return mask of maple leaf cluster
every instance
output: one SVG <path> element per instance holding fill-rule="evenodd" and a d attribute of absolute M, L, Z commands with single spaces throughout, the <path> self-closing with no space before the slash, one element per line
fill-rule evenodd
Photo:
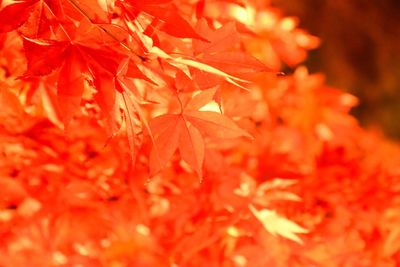
<path fill-rule="evenodd" d="M 307 58 L 307 51 L 318 47 L 319 39 L 298 28 L 296 19 L 284 16 L 267 2 L 230 0 L 211 1 L 149 0 L 122 0 L 108 1 L 86 0 L 25 0 L 21 1 L 0 1 L 0 238 L 0 266 L 233 266 L 397 266 L 400 261 L 398 188 L 400 152 L 398 147 L 377 134 L 362 129 L 348 111 L 358 102 L 355 97 L 325 85 L 323 75 L 309 73 L 301 63 Z M 281 74 L 282 68 L 294 70 L 292 74 Z"/>

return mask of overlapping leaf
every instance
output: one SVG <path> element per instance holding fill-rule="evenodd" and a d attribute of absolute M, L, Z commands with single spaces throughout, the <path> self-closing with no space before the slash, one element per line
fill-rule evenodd
<path fill-rule="evenodd" d="M 154 29 L 159 30 L 176 37 L 183 38 L 193 38 L 197 39 L 206 40 L 206 39 L 197 33 L 189 23 L 188 21 L 184 19 L 174 7 L 169 3 L 172 1 L 164 0 L 158 1 L 117 1 L 117 4 L 121 6 L 126 13 L 132 18 L 136 18 L 142 11 L 152 16 L 152 21 L 151 27 L 153 32 Z M 159 5 L 170 4 L 167 8 Z"/>
<path fill-rule="evenodd" d="M 271 71 L 266 65 L 257 59 L 250 55 L 241 51 L 235 51 L 234 48 L 238 46 L 240 42 L 239 34 L 237 31 L 234 23 L 229 23 L 220 28 L 214 30 L 210 28 L 205 20 L 200 20 L 196 28 L 199 32 L 208 37 L 209 42 L 205 42 L 200 40 L 193 40 L 193 52 L 197 60 L 209 66 L 211 66 L 225 73 L 238 77 L 242 74 L 260 72 L 267 72 Z M 193 74 L 197 81 L 201 84 L 204 79 L 215 81 L 210 83 L 210 87 L 219 82 L 211 75 L 206 75 L 201 73 L 202 69 L 193 70 Z"/>
<path fill-rule="evenodd" d="M 202 170 L 204 159 L 204 151 L 205 147 L 204 138 L 207 137 L 214 139 L 225 138 L 225 139 L 236 138 L 243 136 L 250 137 L 250 135 L 239 127 L 229 118 L 217 112 L 205 111 L 196 110 L 212 100 L 216 91 L 211 89 L 202 92 L 192 98 L 180 114 L 167 114 L 157 117 L 151 121 L 151 127 L 152 131 L 155 136 L 155 143 L 150 156 L 150 168 L 152 175 L 161 170 L 168 162 L 178 148 L 183 159 L 197 172 L 198 176 L 202 177 Z"/>

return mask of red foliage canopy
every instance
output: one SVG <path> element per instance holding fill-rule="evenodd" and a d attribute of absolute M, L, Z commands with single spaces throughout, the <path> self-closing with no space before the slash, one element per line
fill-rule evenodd
<path fill-rule="evenodd" d="M 0 12 L 0 209 L 0 266 L 328 266 L 397 266 L 400 260 L 398 187 L 400 154 L 398 148 L 378 135 L 361 129 L 348 111 L 357 101 L 353 96 L 326 86 L 322 74 L 309 75 L 305 67 L 297 67 L 306 57 L 307 51 L 318 46 L 318 39 L 297 28 L 296 19 L 284 16 L 266 3 L 237 1 L 123 0 L 108 1 L 86 0 L 26 0 L 22 1 L 3 1 Z M 281 75 L 282 67 L 294 70 L 293 74 Z"/>

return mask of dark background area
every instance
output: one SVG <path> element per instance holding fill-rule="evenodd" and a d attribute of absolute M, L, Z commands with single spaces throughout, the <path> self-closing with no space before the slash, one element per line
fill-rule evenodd
<path fill-rule="evenodd" d="M 327 84 L 344 89 L 358 97 L 360 101 L 360 105 L 353 110 L 353 114 L 359 118 L 362 124 L 367 127 L 380 127 L 389 137 L 400 140 L 400 0 L 271 0 L 273 5 L 283 10 L 286 15 L 299 17 L 301 27 L 322 39 L 321 48 L 310 52 L 309 58 L 305 64 L 310 68 L 311 72 L 322 72 L 326 74 Z"/>

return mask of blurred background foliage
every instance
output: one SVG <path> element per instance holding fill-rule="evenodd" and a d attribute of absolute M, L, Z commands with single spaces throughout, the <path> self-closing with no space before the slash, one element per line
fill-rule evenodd
<path fill-rule="evenodd" d="M 353 110 L 353 114 L 357 116 L 365 127 L 381 128 L 390 138 L 400 140 L 400 34 L 400 0 L 394 0 L 307 0 L 271 0 L 273 5 L 283 10 L 285 14 L 299 18 L 301 27 L 306 29 L 311 33 L 321 38 L 322 42 L 320 48 L 311 52 L 306 64 L 312 72 L 322 72 L 326 74 L 328 84 L 345 89 L 359 98 L 360 104 Z"/>

